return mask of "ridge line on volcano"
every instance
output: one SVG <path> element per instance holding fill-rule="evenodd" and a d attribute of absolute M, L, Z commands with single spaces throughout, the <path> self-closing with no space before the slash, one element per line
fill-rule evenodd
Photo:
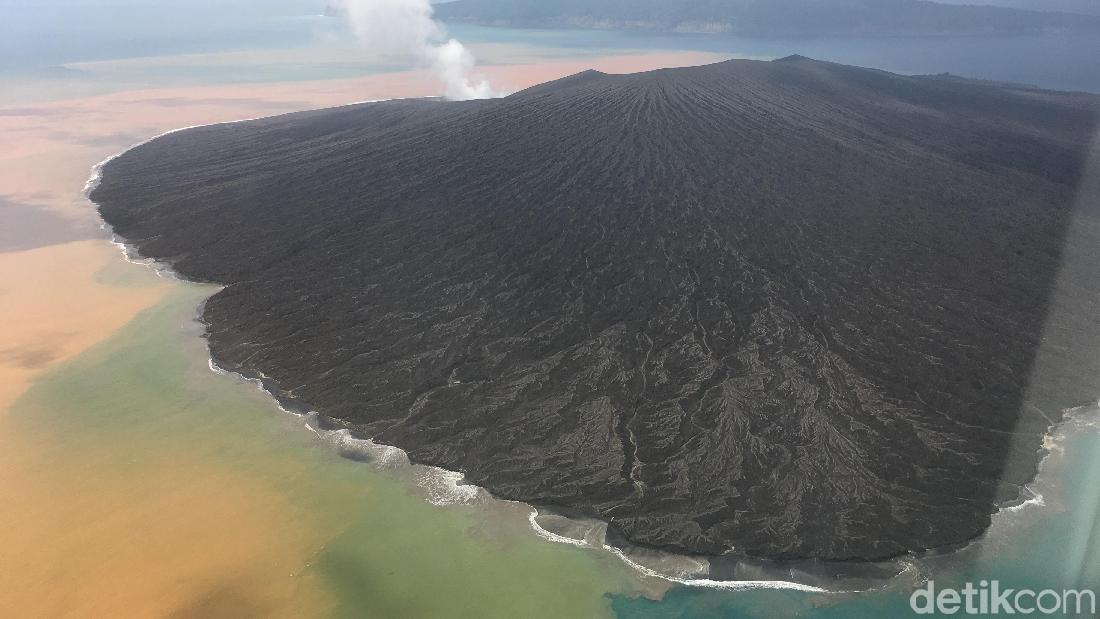
<path fill-rule="evenodd" d="M 1082 277 L 1055 289 L 1070 225 L 1082 176 L 1096 172 L 1091 153 L 1098 97 L 957 79 L 944 80 L 800 59 L 768 62 L 746 60 L 628 75 L 586 72 L 498 99 L 462 102 L 407 100 L 374 103 L 182 131 L 146 143 L 109 162 L 92 196 L 106 222 L 144 256 L 170 263 L 182 276 L 224 285 L 203 307 L 211 353 L 227 371 L 268 377 L 276 393 L 429 464 L 457 471 L 497 496 L 604 518 L 630 543 L 710 556 L 736 550 L 768 558 L 875 559 L 964 542 L 983 532 L 996 505 L 1011 499 L 1034 474 L 1047 416 L 1100 395 L 1096 317 L 1087 309 L 1100 284 Z"/>

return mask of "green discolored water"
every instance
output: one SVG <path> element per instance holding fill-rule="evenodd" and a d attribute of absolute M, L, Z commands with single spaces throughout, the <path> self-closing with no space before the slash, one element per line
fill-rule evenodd
<path fill-rule="evenodd" d="M 292 577 L 326 596 L 325 615 L 353 617 L 786 617 L 909 617 L 909 595 L 916 579 L 902 579 L 870 594 L 827 594 L 772 590 L 730 591 L 677 587 L 665 592 L 660 584 L 645 581 L 607 552 L 549 543 L 535 536 L 528 526 L 526 506 L 496 501 L 440 506 L 427 502 L 415 468 L 385 469 L 340 457 L 330 445 L 305 429 L 301 420 L 277 409 L 270 399 L 249 384 L 210 372 L 194 314 L 210 287 L 180 283 L 159 306 L 145 312 L 112 339 L 41 379 L 17 404 L 5 422 L 63 476 L 138 479 L 162 469 L 208 475 L 211 469 L 281 497 L 295 526 L 316 543 L 285 567 Z M 1097 507 L 1100 503 L 1100 434 L 1081 430 L 1068 436 L 1049 463 L 1041 488 L 1049 505 L 997 519 L 988 537 L 963 552 L 922 562 L 922 568 L 942 586 L 959 586 L 967 580 L 1000 579 L 1004 587 L 1100 587 Z M 141 285 L 146 275 L 128 264 L 101 274 L 117 285 Z M 93 525 L 102 514 L 73 512 L 72 526 Z M 258 524 L 273 515 L 260 511 L 249 514 Z M 150 480 L 148 493 L 166 492 Z"/>
<path fill-rule="evenodd" d="M 13 408 L 11 421 L 22 437 L 46 450 L 42 460 L 71 466 L 71 474 L 94 469 L 97 475 L 136 476 L 142 469 L 220 467 L 286 498 L 299 512 L 295 519 L 324 540 L 316 554 L 289 568 L 327 589 L 335 616 L 424 617 L 600 617 L 610 612 L 606 593 L 630 587 L 625 565 L 599 552 L 547 543 L 530 532 L 523 506 L 503 503 L 439 506 L 426 503 L 412 479 L 341 457 L 247 384 L 209 372 L 192 316 L 210 288 L 180 283 L 164 303 L 144 313 L 117 336 L 43 379 Z M 73 514 L 80 520 L 93 523 L 99 514 Z"/>

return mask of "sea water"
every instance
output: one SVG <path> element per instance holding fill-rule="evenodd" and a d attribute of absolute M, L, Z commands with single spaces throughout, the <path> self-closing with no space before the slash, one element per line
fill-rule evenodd
<path fill-rule="evenodd" d="M 997 578 L 1005 587 L 1100 588 L 1097 509 L 1100 505 L 1100 416 L 1095 409 L 1079 409 L 1052 437 L 1042 473 L 1031 489 L 1044 500 L 998 514 L 988 534 L 962 551 L 912 560 L 916 569 L 862 592 L 828 592 L 785 584 L 734 589 L 680 585 L 631 565 L 593 539 L 580 543 L 533 526 L 533 510 L 521 504 L 494 500 L 453 473 L 410 464 L 400 451 L 324 427 L 317 418 L 286 413 L 250 381 L 212 369 L 195 312 L 213 287 L 174 281 L 168 300 L 145 312 L 117 336 L 41 378 L 0 424 L 0 434 L 19 438 L 33 470 L 45 469 L 58 479 L 80 479 L 86 488 L 109 487 L 124 479 L 142 480 L 142 499 L 173 491 L 172 482 L 155 483 L 162 469 L 197 471 L 187 479 L 240 479 L 278 497 L 288 512 L 246 514 L 254 526 L 289 517 L 299 536 L 314 540 L 311 551 L 284 559 L 286 572 L 304 591 L 321 591 L 328 602 L 323 615 L 360 616 L 365 612 L 408 616 L 535 617 L 866 617 L 907 616 L 913 588 L 931 577 L 942 587 Z M 101 275 L 103 281 L 131 287 L 157 275 L 139 265 L 119 262 Z M 109 513 L 71 511 L 66 526 L 97 528 L 102 519 L 127 515 L 127 500 L 117 500 Z M 157 522 L 137 519 L 134 526 L 156 529 Z M 294 545 L 276 537 L 269 543 Z M 170 553 L 155 561 L 172 562 Z M 229 525 L 250 527 L 248 520 Z"/>
<path fill-rule="evenodd" d="M 10 92 L 0 94 L 0 104 L 41 96 L 42 87 L 33 95 L 24 94 L 23 81 L 36 80 L 54 84 L 60 92 L 97 93 L 138 86 L 240 83 L 348 78 L 408 68 L 400 63 L 376 58 L 356 44 L 337 19 L 324 15 L 321 0 L 244 0 L 230 3 L 202 0 L 167 3 L 156 0 L 0 0 L 0 86 Z M 1056 33 L 1013 36 L 958 36 L 763 38 L 716 35 L 590 30 L 550 30 L 482 27 L 464 24 L 447 25 L 448 33 L 473 49 L 482 63 L 512 63 L 519 54 L 529 60 L 575 58 L 616 53 L 667 51 L 707 51 L 735 58 L 771 59 L 797 54 L 813 58 L 910 74 L 948 73 L 981 79 L 1017 82 L 1055 89 L 1100 92 L 1100 36 Z"/>
<path fill-rule="evenodd" d="M 818 619 L 849 619 L 915 616 L 909 603 L 913 590 L 927 579 L 933 580 L 939 590 L 945 587 L 960 589 L 968 582 L 977 586 L 983 581 L 997 580 L 1001 588 L 1063 591 L 1067 589 L 1093 590 L 1100 599 L 1100 424 L 1100 412 L 1094 408 L 1081 411 L 1058 432 L 1059 440 L 1045 463 L 1038 485 L 1044 493 L 1044 504 L 1033 503 L 1018 510 L 1002 510 L 985 536 L 964 550 L 927 561 L 918 580 L 884 584 L 881 590 L 855 594 L 811 595 L 787 591 L 755 591 L 732 594 L 695 588 L 676 588 L 657 601 L 634 596 L 614 595 L 613 604 L 617 616 L 625 618 L 702 617 L 752 618 L 799 617 Z M 1073 612 L 1039 616 L 1093 617 Z"/>
<path fill-rule="evenodd" d="M 249 382 L 211 371 L 195 310 L 214 288 L 176 281 L 167 301 L 142 314 L 115 337 L 45 376 L 0 421 L 0 437 L 20 444 L 19 455 L 3 465 L 5 475 L 28 474 L 56 480 L 58 523 L 42 531 L 40 547 L 62 542 L 66 548 L 43 548 L 42 558 L 62 552 L 75 564 L 104 564 L 131 554 L 128 535 L 106 534 L 118 519 L 133 521 L 122 529 L 144 539 L 151 552 L 136 557 L 170 573 L 184 548 L 203 545 L 205 532 L 190 539 L 148 540 L 149 532 L 186 529 L 155 508 L 178 494 L 219 497 L 216 486 L 223 484 L 236 495 L 272 497 L 218 525 L 243 532 L 268 529 L 268 521 L 280 523 L 265 545 L 307 549 L 280 554 L 277 574 L 295 585 L 278 603 L 292 607 L 313 590 L 323 593 L 325 616 L 605 617 L 610 607 L 609 591 L 643 593 L 651 586 L 635 581 L 628 568 L 610 555 L 543 541 L 528 525 L 529 508 L 517 503 L 475 500 L 478 489 L 460 484 L 455 475 L 427 467 L 413 467 L 389 450 L 343 434 L 310 431 L 310 420 L 284 412 Z M 254 549 L 244 554 L 231 579 L 220 571 L 192 576 L 212 580 L 202 587 L 245 589 L 233 597 L 245 599 L 279 583 L 257 583 L 254 590 L 238 583 L 258 580 L 270 558 Z M 74 597 L 98 576 L 93 570 L 67 575 L 65 562 L 40 567 L 35 557 L 19 557 L 29 564 L 25 571 L 62 574 L 65 578 L 37 584 Z M 204 512 L 220 512 L 222 497 L 205 504 L 200 500 L 178 506 L 181 520 L 201 519 Z M 139 265 L 123 263 L 103 277 L 140 286 Z M 213 567 L 220 552 L 230 558 L 237 553 L 232 538 L 206 549 Z M 113 497 L 108 508 L 84 509 L 87 493 Z M 196 585 L 182 577 L 174 586 L 183 592 Z M 34 510 L 42 507 L 25 503 L 5 509 Z M 132 497 L 111 490 L 132 487 Z M 126 565 L 113 568 L 132 578 Z M 284 506 L 274 512 L 262 505 Z M 87 608 L 82 598 L 73 607 Z M 73 539 L 72 530 L 86 529 Z"/>
<path fill-rule="evenodd" d="M 174 483 L 260 489 L 277 511 L 240 512 L 260 530 L 272 521 L 295 535 L 271 535 L 270 546 L 306 547 L 309 552 L 280 554 L 278 567 L 300 587 L 279 601 L 290 605 L 313 590 L 323 592 L 325 615 L 509 616 L 730 617 L 864 617 L 907 616 L 911 590 L 929 577 L 946 586 L 996 577 L 1006 586 L 1099 587 L 1097 525 L 1100 437 L 1085 410 L 1054 446 L 1040 483 L 1043 500 L 999 515 L 988 536 L 959 553 L 913 559 L 914 568 L 866 593 L 836 593 L 791 589 L 728 590 L 679 584 L 647 576 L 602 547 L 595 533 L 587 543 L 539 528 L 527 506 L 490 500 L 451 473 L 410 466 L 398 453 L 347 434 L 319 432 L 310 419 L 288 415 L 246 381 L 212 371 L 194 312 L 212 289 L 180 282 L 170 299 L 139 317 L 123 333 L 41 379 L 0 424 L 5 435 L 20 440 L 19 465 L 47 479 L 83 482 L 58 501 L 73 507 L 56 516 L 56 528 L 89 527 L 88 535 L 64 550 L 78 563 L 89 555 L 108 564 L 111 557 L 92 554 L 91 538 L 106 518 L 133 517 L 132 531 L 159 531 L 147 501 L 162 495 L 169 501 Z M 1100 56 L 1100 41 L 1051 37 L 762 40 L 686 35 L 496 29 L 456 25 L 451 31 L 495 61 L 520 48 L 548 58 L 581 57 L 615 51 L 701 49 L 748 57 L 780 57 L 791 53 L 912 73 L 950 72 L 988 79 L 1020 81 L 1051 87 L 1100 91 L 1095 59 Z M 140 45 L 95 43 L 95 53 L 78 48 L 7 55 L 1 72 L 63 67 L 65 63 L 167 53 L 224 51 L 244 47 L 316 44 L 316 15 L 289 12 L 270 22 L 260 19 L 251 35 L 202 38 L 200 29 L 178 28 L 177 36 L 151 36 Z M 146 501 L 132 506 L 121 493 L 109 510 L 89 508 L 80 490 L 121 486 Z M 125 285 L 139 285 L 144 276 L 122 261 L 102 276 Z M 273 68 L 265 79 L 318 75 L 298 64 L 293 69 Z M 235 79 L 225 67 L 212 67 L 196 81 Z M 199 502 L 183 511 L 186 519 L 219 509 Z M 247 572 L 265 557 L 246 553 L 236 570 Z M 176 560 L 166 551 L 149 557 L 167 567 Z M 125 538 L 103 542 L 123 553 Z M 153 15 L 149 32 L 168 27 Z M 239 16 L 226 19 L 229 31 L 241 24 Z M 89 23 L 121 17 L 97 14 Z M 354 64 L 351 73 L 371 70 Z"/>
<path fill-rule="evenodd" d="M 880 69 L 905 74 L 951 74 L 979 79 L 1023 83 L 1051 89 L 1100 92 L 1100 37 L 1093 35 L 1065 34 L 1056 33 L 1013 36 L 892 36 L 768 38 L 697 34 L 673 34 L 632 31 L 508 29 L 458 24 L 450 26 L 451 33 L 477 49 L 480 44 L 490 43 L 532 47 L 550 52 L 597 55 L 630 50 L 665 51 L 684 50 L 713 52 L 735 58 L 774 59 L 796 54 L 816 59 Z"/>

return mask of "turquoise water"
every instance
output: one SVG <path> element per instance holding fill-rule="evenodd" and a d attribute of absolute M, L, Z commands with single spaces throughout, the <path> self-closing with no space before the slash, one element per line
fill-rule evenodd
<path fill-rule="evenodd" d="M 427 612 L 441 612 L 460 599 L 467 615 L 529 616 L 537 608 L 550 617 L 561 608 L 579 615 L 605 606 L 621 618 L 766 617 L 849 618 L 910 616 L 909 595 L 919 578 L 911 574 L 872 593 L 824 594 L 782 590 L 726 591 L 677 586 L 656 601 L 640 594 L 637 583 L 625 584 L 624 568 L 603 554 L 535 540 L 519 518 L 501 519 L 493 535 L 483 539 L 468 533 L 492 511 L 468 507 L 436 508 L 406 497 L 409 487 L 326 453 L 304 456 L 278 439 L 235 458 L 220 456 L 239 469 L 247 462 L 297 462 L 302 470 L 324 472 L 286 493 L 313 502 L 327 483 L 335 487 L 328 499 L 350 514 L 341 533 L 312 566 L 350 614 L 385 600 L 396 613 L 414 603 Z M 211 0 L 196 0 L 186 5 L 145 0 L 15 2 L 0 0 L 0 76 L 32 74 L 41 79 L 78 76 L 98 86 L 105 77 L 59 66 L 67 63 L 189 53 L 216 53 L 262 48 L 274 54 L 293 46 L 315 50 L 296 61 L 127 69 L 126 86 L 171 78 L 197 84 L 346 77 L 393 69 L 363 62 L 331 36 L 332 21 L 316 16 L 314 0 L 245 0 L 227 5 Z M 595 31 L 545 31 L 454 26 L 451 30 L 489 62 L 507 62 L 513 48 L 544 58 L 581 57 L 628 51 L 701 50 L 736 56 L 784 56 L 792 53 L 909 73 L 951 72 L 970 76 L 1100 92 L 1100 38 L 1068 37 L 763 40 L 697 35 L 648 35 Z M 940 587 L 997 578 L 1004 587 L 1100 588 L 1100 434 L 1082 426 L 1052 456 L 1040 485 L 1048 505 L 1029 507 L 998 519 L 987 538 L 958 554 L 915 562 L 915 572 L 932 576 Z M 173 384 L 145 399 L 163 403 L 166 391 L 182 401 L 237 401 L 228 386 L 205 376 L 196 390 Z M 388 505 L 383 511 L 343 506 L 340 490 L 355 485 L 370 486 Z M 271 411 L 251 402 L 236 423 L 242 433 L 272 425 Z M 222 413 L 208 406 L 201 416 L 181 404 L 174 418 L 181 427 Z M 103 376 L 132 375 L 133 360 L 119 355 Z M 104 381 L 89 392 L 105 398 L 97 410 L 126 410 L 101 390 Z M 87 380 L 95 366 L 67 375 L 69 381 Z M 177 340 L 146 345 L 166 355 Z M 173 311 L 188 313 L 197 297 L 180 301 Z M 127 425 L 157 434 L 163 425 Z M 377 557 L 394 558 L 397 565 L 384 565 Z M 364 580 L 381 585 L 375 590 L 365 587 Z M 440 595 L 420 594 L 434 587 Z"/>
<path fill-rule="evenodd" d="M 998 580 L 1002 589 L 1089 589 L 1100 594 L 1100 433 L 1096 421 L 1100 417 L 1093 411 L 1091 427 L 1083 423 L 1071 423 L 1070 434 L 1060 446 L 1065 454 L 1055 452 L 1047 461 L 1039 483 L 1049 504 L 1045 507 L 1029 507 L 997 520 L 986 538 L 955 556 L 944 557 L 938 569 L 934 564 L 930 574 L 938 589 L 945 587 L 961 588 L 967 581 L 977 585 L 983 580 Z M 763 591 L 728 593 L 688 588 L 675 588 L 658 601 L 626 596 L 614 596 L 612 606 L 619 618 L 652 619 L 709 617 L 746 618 L 797 617 L 811 619 L 853 619 L 914 616 L 909 601 L 912 587 L 899 586 L 853 596 L 808 594 L 784 591 Z M 1070 613 L 1033 616 L 1090 617 L 1094 615 Z"/>
<path fill-rule="evenodd" d="M 767 589 L 735 591 L 664 585 L 634 572 L 608 552 L 542 541 L 529 529 L 524 505 L 472 499 L 438 501 L 424 470 L 399 464 L 385 465 L 374 447 L 369 449 L 371 463 L 340 457 L 351 445 L 332 436 L 318 440 L 247 383 L 209 372 L 194 310 L 210 289 L 181 283 L 163 303 L 141 315 L 114 338 L 45 376 L 14 407 L 5 429 L 33 448 L 32 470 L 47 469 L 67 478 L 82 477 L 91 488 L 133 478 L 149 485 L 142 492 L 160 492 L 162 470 L 216 471 L 207 483 L 217 485 L 229 474 L 295 505 L 294 524 L 316 542 L 317 551 L 289 559 L 287 567 L 303 591 L 323 590 L 329 611 L 304 615 L 402 617 L 593 617 L 611 615 L 621 619 L 692 618 L 771 618 L 850 619 L 911 616 L 908 597 L 923 575 L 934 579 L 938 588 L 995 579 L 1005 588 L 1100 589 L 1100 410 L 1076 412 L 1050 443 L 1050 453 L 1033 488 L 1046 502 L 999 515 L 987 535 L 961 552 L 911 561 L 914 569 L 868 593 L 825 593 Z M 120 285 L 137 285 L 152 277 L 126 265 L 104 275 Z M 75 512 L 71 516 L 93 526 L 105 515 Z"/>

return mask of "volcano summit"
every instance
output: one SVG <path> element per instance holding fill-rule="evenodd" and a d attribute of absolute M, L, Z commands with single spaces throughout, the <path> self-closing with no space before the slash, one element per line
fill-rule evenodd
<path fill-rule="evenodd" d="M 910 77 L 794 57 L 772 62 L 740 61 L 630 75 L 583 73 L 500 99 L 464 102 L 409 100 L 374 103 L 180 131 L 138 147 L 110 162 L 93 197 L 106 221 L 143 255 L 169 263 L 185 277 L 224 284 L 203 309 L 212 353 L 221 367 L 267 380 L 279 396 L 409 452 L 412 460 L 457 470 L 499 496 L 604 518 L 631 543 L 714 556 L 731 550 L 771 558 L 873 559 L 962 542 L 982 533 L 999 503 L 1016 499 L 1035 471 L 1043 435 L 1064 409 L 1100 396 L 1098 280 L 1061 271 L 1062 251 L 1070 230 L 1097 247 L 1096 196 L 1081 196 L 1082 179 L 1100 172 L 1090 154 L 1097 121 L 1098 97 L 944 77 Z"/>

